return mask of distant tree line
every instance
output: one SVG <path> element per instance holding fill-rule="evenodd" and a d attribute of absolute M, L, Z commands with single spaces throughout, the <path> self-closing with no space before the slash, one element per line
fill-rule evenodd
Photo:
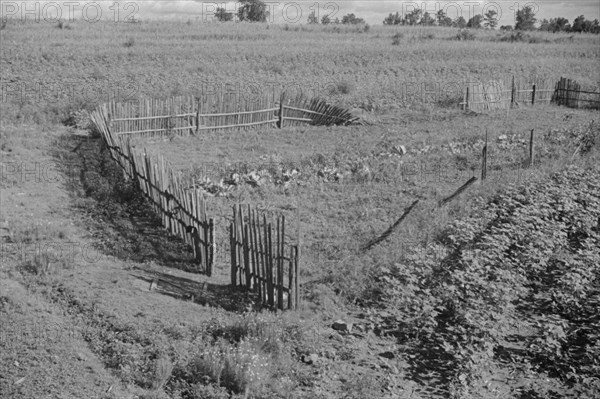
<path fill-rule="evenodd" d="M 383 21 L 383 25 L 407 25 L 440 26 L 476 29 L 495 29 L 498 25 L 498 13 L 494 10 L 490 10 L 484 14 L 475 15 L 467 21 L 461 15 L 454 19 L 448 17 L 444 11 L 440 10 L 434 14 L 419 9 L 415 9 L 401 17 L 398 12 L 389 14 Z M 533 8 L 528 6 L 517 11 L 516 16 L 515 30 L 536 30 L 554 32 L 571 32 L 600 34 L 600 24 L 597 18 L 593 21 L 588 20 L 582 15 L 578 16 L 571 25 L 567 19 L 562 17 L 541 20 L 539 26 L 536 27 L 537 20 Z M 261 0 L 243 0 L 237 12 L 238 21 L 266 22 L 269 16 L 266 4 Z M 357 17 L 353 12 L 342 17 L 341 21 L 336 17 L 334 21 L 327 15 L 322 16 L 320 23 L 324 25 L 333 24 L 346 24 L 350 25 L 365 24 L 364 19 Z M 225 22 L 234 20 L 234 13 L 228 12 L 223 8 L 216 8 L 215 18 L 219 21 Z M 319 19 L 313 10 L 308 17 L 308 24 L 319 24 Z M 513 30 L 511 25 L 502 25 L 500 30 Z"/>
<path fill-rule="evenodd" d="M 216 8 L 215 17 L 218 21 L 224 22 L 233 21 L 235 14 L 237 14 L 238 21 L 260 22 L 266 22 L 269 16 L 268 7 L 262 0 L 242 0 L 239 8 L 236 13 L 231 12 L 227 12 L 223 7 Z M 341 22 L 338 17 L 333 20 L 327 15 L 322 16 L 320 23 L 325 25 L 330 24 L 346 24 L 350 25 L 365 24 L 364 19 L 358 17 L 352 13 L 343 16 Z M 308 17 L 308 24 L 318 24 L 320 21 L 313 10 Z"/>
<path fill-rule="evenodd" d="M 383 20 L 383 25 L 406 25 L 439 26 L 478 29 L 495 29 L 498 25 L 498 16 L 496 11 L 490 10 L 484 14 L 475 15 L 467 21 L 461 15 L 454 19 L 447 16 L 443 10 L 439 10 L 435 15 L 417 8 L 402 16 L 397 11 L 395 14 L 391 13 Z M 516 22 L 514 27 L 509 25 L 504 25 L 499 28 L 502 30 L 535 30 L 555 32 L 561 32 L 600 33 L 600 25 L 599 20 L 589 21 L 582 14 L 574 20 L 572 26 L 567 19 L 562 17 L 548 19 L 542 19 L 538 27 L 536 27 L 537 20 L 534 11 L 532 7 L 525 7 L 516 13 Z"/>
<path fill-rule="evenodd" d="M 391 13 L 383 21 L 384 25 L 411 25 L 434 26 L 439 26 L 465 28 L 489 28 L 494 29 L 498 23 L 498 16 L 496 11 L 491 10 L 483 15 L 475 15 L 467 21 L 464 17 L 460 16 L 454 19 L 448 17 L 444 11 L 440 9 L 436 14 L 431 14 L 421 9 L 414 9 L 402 17 L 397 11 L 395 14 Z"/>

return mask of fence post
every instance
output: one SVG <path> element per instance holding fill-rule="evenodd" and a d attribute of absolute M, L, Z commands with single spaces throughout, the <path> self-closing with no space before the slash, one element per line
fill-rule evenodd
<path fill-rule="evenodd" d="M 531 104 L 534 105 L 535 103 L 536 88 L 536 84 L 533 84 L 532 93 L 532 99 Z"/>
<path fill-rule="evenodd" d="M 294 255 L 294 306 L 297 310 L 299 302 L 299 283 L 298 266 L 301 250 L 301 244 L 302 240 L 301 231 L 300 206 L 298 204 L 297 211 L 297 244 L 295 248 Z"/>
<path fill-rule="evenodd" d="M 485 142 L 484 146 L 482 150 L 482 166 L 481 175 L 482 185 L 484 181 L 485 181 L 487 172 L 487 155 L 488 137 L 488 133 L 486 128 L 485 138 Z"/>
<path fill-rule="evenodd" d="M 534 165 L 534 129 L 531 129 L 530 137 L 529 154 L 530 163 L 530 167 L 533 167 Z"/>
<path fill-rule="evenodd" d="M 243 243 L 242 247 L 243 253 L 243 264 L 245 279 L 245 287 L 246 291 L 250 291 L 252 286 L 252 281 L 250 261 L 249 235 L 248 223 L 243 223 L 243 233 L 242 237 Z"/>
<path fill-rule="evenodd" d="M 279 127 L 280 129 L 283 128 L 284 116 L 283 114 L 284 110 L 284 99 L 285 93 L 282 93 L 280 97 L 279 112 Z"/>
<path fill-rule="evenodd" d="M 511 109 L 514 105 L 515 101 L 515 81 L 514 74 L 512 78 L 511 96 Z"/>
<path fill-rule="evenodd" d="M 237 261 L 236 257 L 237 249 L 236 237 L 237 227 L 237 216 L 236 207 L 237 206 L 233 205 L 233 221 L 230 225 L 230 240 L 231 262 L 231 284 L 234 288 L 236 285 Z"/>
<path fill-rule="evenodd" d="M 214 233 L 214 222 L 213 218 L 210 218 L 209 223 L 209 241 L 208 245 L 210 245 L 210 251 L 209 258 L 207 261 L 207 275 L 209 278 L 212 274 L 212 267 L 214 263 L 215 250 Z"/>
<path fill-rule="evenodd" d="M 463 107 L 463 111 L 464 110 L 469 108 L 469 86 L 467 86 L 466 91 L 465 99 L 465 103 Z"/>
<path fill-rule="evenodd" d="M 201 103 L 201 99 L 202 98 L 198 97 L 197 105 L 196 120 L 196 130 L 195 134 L 197 135 L 199 133 L 200 125 L 200 121 Z"/>
<path fill-rule="evenodd" d="M 266 226 L 267 248 L 268 254 L 267 258 L 268 278 L 268 306 L 272 309 L 274 306 L 274 285 L 273 276 L 274 274 L 273 269 L 274 269 L 273 254 L 272 226 L 269 222 Z"/>
<path fill-rule="evenodd" d="M 231 271 L 230 269 L 231 274 L 230 278 L 232 287 L 236 287 L 236 266 L 235 235 L 234 237 L 235 222 L 230 223 L 230 250 Z"/>
<path fill-rule="evenodd" d="M 285 217 L 283 214 L 281 217 L 281 240 L 279 244 L 281 246 L 278 250 L 279 255 L 278 266 L 278 305 L 279 309 L 284 310 L 283 300 L 284 272 L 284 256 L 285 252 L 284 248 L 285 240 Z"/>

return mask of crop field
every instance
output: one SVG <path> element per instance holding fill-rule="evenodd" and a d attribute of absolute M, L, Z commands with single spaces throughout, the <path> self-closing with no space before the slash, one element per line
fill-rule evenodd
<path fill-rule="evenodd" d="M 551 103 L 519 104 L 514 108 L 478 113 L 463 109 L 464 88 L 471 83 L 517 79 L 528 84 L 568 77 L 590 91 L 600 92 L 600 36 L 534 32 L 519 36 L 492 30 L 477 30 L 472 40 L 460 40 L 455 28 L 176 22 L 35 24 L 9 20 L 0 32 L 0 113 L 2 266 L 0 270 L 0 396 L 10 398 L 141 398 L 148 399 L 257 398 L 600 398 L 600 123 L 597 110 L 568 108 Z M 166 231 L 135 183 L 126 179 L 90 122 L 89 113 L 107 101 L 227 93 L 243 97 L 280 92 L 318 98 L 349 109 L 363 123 L 349 126 L 291 126 L 205 132 L 194 135 L 130 139 L 134 149 L 163 159 L 193 188 L 204 190 L 208 212 L 215 217 L 215 263 L 212 277 L 194 272 L 192 248 Z M 249 205 L 272 217 L 284 215 L 292 228 L 288 235 L 301 246 L 299 309 L 281 312 L 263 308 L 251 293 L 229 285 L 229 225 L 234 204 Z M 389 235 L 383 233 L 418 199 L 418 204 Z M 473 176 L 478 180 L 446 204 L 439 205 Z M 488 176 L 481 180 L 484 145 Z M 386 237 L 367 250 L 365 245 L 382 235 Z M 534 160 L 530 159 L 530 137 L 534 137 Z"/>

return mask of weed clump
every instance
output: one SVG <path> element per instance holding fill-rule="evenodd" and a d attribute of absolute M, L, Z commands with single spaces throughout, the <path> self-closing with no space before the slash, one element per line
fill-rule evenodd
<path fill-rule="evenodd" d="M 123 43 L 124 47 L 130 48 L 134 46 L 135 44 L 135 39 L 133 37 L 129 37 L 125 43 L 124 44 Z"/>
<path fill-rule="evenodd" d="M 338 82 L 335 86 L 330 89 L 330 93 L 331 95 L 342 94 L 351 94 L 354 90 L 355 88 L 353 83 L 352 82 L 344 81 L 340 81 L 342 82 Z"/>
<path fill-rule="evenodd" d="M 399 32 L 392 36 L 393 42 L 392 40 L 392 45 L 400 45 L 401 41 L 404 37 L 404 34 Z"/>

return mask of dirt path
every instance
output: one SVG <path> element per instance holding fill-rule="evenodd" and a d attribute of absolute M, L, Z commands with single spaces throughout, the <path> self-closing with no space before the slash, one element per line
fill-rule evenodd
<path fill-rule="evenodd" d="M 82 325 L 59 306 L 47 300 L 46 293 L 54 288 L 54 282 L 60 278 L 73 280 L 74 276 L 83 272 L 89 276 L 89 271 L 80 264 L 67 264 L 60 253 L 70 247 L 69 241 L 76 237 L 81 237 L 81 233 L 68 216 L 69 199 L 61 183 L 55 161 L 46 150 L 53 139 L 63 132 L 40 132 L 35 128 L 8 129 L 2 152 L 2 184 L 0 194 L 2 230 L 2 267 L 0 271 L 0 347 L 3 355 L 0 364 L 0 390 L 5 398 L 73 398 L 77 397 L 100 398 L 128 398 L 132 396 L 119 380 L 105 369 L 101 360 L 92 352 L 82 336 Z M 49 285 L 32 284 L 27 275 L 33 272 Z M 47 265 L 43 255 L 49 255 Z"/>

